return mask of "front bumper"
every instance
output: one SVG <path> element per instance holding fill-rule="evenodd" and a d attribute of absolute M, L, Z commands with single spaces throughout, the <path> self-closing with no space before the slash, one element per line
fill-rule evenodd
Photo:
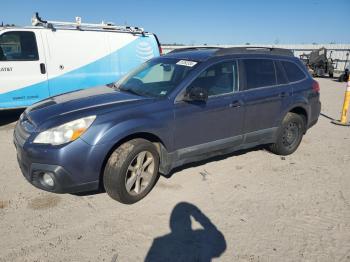
<path fill-rule="evenodd" d="M 32 185 L 46 191 L 58 193 L 71 193 L 91 191 L 99 189 L 100 176 L 104 161 L 104 159 L 108 152 L 108 148 L 104 146 L 92 146 L 80 139 L 61 147 L 56 147 L 48 145 L 41 145 L 30 143 L 28 138 L 24 139 L 19 135 L 20 131 L 17 125 L 14 132 L 14 142 L 17 152 L 17 159 L 23 175 Z M 43 173 L 49 173 L 52 177 L 54 182 L 54 186 L 49 186 L 43 182 Z"/>
<path fill-rule="evenodd" d="M 24 162 L 17 157 L 19 165 L 23 175 L 29 183 L 38 188 L 47 191 L 57 193 L 70 193 L 92 191 L 98 189 L 99 185 L 98 181 L 95 181 L 82 184 L 80 183 L 75 183 L 71 178 L 72 175 L 66 171 L 62 166 L 55 165 L 32 163 L 29 169 L 25 166 Z M 46 173 L 52 175 L 54 183 L 53 187 L 48 185 L 43 182 L 43 175 Z"/>

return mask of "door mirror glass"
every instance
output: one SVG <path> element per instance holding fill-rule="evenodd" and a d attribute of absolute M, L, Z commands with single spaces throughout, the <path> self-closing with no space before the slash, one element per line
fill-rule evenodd
<path fill-rule="evenodd" d="M 186 94 L 185 97 L 185 101 L 197 101 L 206 102 L 208 99 L 208 93 L 207 89 L 199 87 L 193 87 L 189 89 L 188 89 Z"/>

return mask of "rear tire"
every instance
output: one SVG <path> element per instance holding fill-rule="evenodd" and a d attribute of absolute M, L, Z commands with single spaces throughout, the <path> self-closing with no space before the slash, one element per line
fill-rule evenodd
<path fill-rule="evenodd" d="M 287 155 L 291 154 L 296 151 L 302 139 L 303 135 L 305 131 L 306 122 L 304 117 L 294 113 L 289 112 L 284 118 L 280 127 L 277 133 L 277 138 L 276 143 L 269 145 L 269 150 L 274 153 L 278 155 Z"/>
<path fill-rule="evenodd" d="M 158 170 L 159 168 L 159 154 L 154 144 L 144 139 L 133 139 L 123 144 L 114 151 L 109 158 L 104 171 L 103 180 L 104 186 L 108 195 L 115 200 L 125 204 L 132 204 L 142 199 L 150 192 L 157 181 L 159 176 Z"/>

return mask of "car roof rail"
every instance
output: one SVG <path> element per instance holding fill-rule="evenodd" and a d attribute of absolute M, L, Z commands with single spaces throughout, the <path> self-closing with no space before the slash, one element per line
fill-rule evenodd
<path fill-rule="evenodd" d="M 178 48 L 174 49 L 167 54 L 169 54 L 181 52 L 192 51 L 203 50 L 216 49 L 220 49 L 220 47 L 208 46 L 204 46 L 202 47 L 190 47 Z"/>
<path fill-rule="evenodd" d="M 225 48 L 221 48 L 217 51 L 215 52 L 214 56 L 219 56 L 235 54 L 249 53 L 249 54 L 253 53 L 260 54 L 285 55 L 283 56 L 294 56 L 293 51 L 289 49 L 270 47 L 254 47 L 248 46 L 250 47 L 239 47 Z"/>
<path fill-rule="evenodd" d="M 120 32 L 127 32 L 137 34 L 144 34 L 146 33 L 143 28 L 138 27 L 126 26 L 119 26 L 109 22 L 108 23 L 102 22 L 100 24 L 82 23 L 82 21 L 81 17 L 76 17 L 74 22 L 53 21 L 49 21 L 43 20 L 39 15 L 37 11 L 32 18 L 31 21 L 33 26 L 42 26 L 53 30 L 57 28 L 65 28 L 83 30 L 83 29 L 112 30 Z"/>

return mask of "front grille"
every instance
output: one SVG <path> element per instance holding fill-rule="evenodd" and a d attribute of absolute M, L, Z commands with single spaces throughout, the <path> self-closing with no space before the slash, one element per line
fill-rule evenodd
<path fill-rule="evenodd" d="M 27 139 L 30 135 L 30 133 L 27 133 L 22 127 L 19 121 L 16 125 L 15 130 L 15 137 L 17 141 L 19 144 L 19 145 L 23 146 L 23 145 Z"/>
<path fill-rule="evenodd" d="M 23 145 L 28 138 L 35 129 L 35 127 L 30 120 L 26 117 L 25 113 L 23 113 L 20 118 L 16 125 L 15 130 L 15 135 L 16 139 L 20 145 Z"/>

